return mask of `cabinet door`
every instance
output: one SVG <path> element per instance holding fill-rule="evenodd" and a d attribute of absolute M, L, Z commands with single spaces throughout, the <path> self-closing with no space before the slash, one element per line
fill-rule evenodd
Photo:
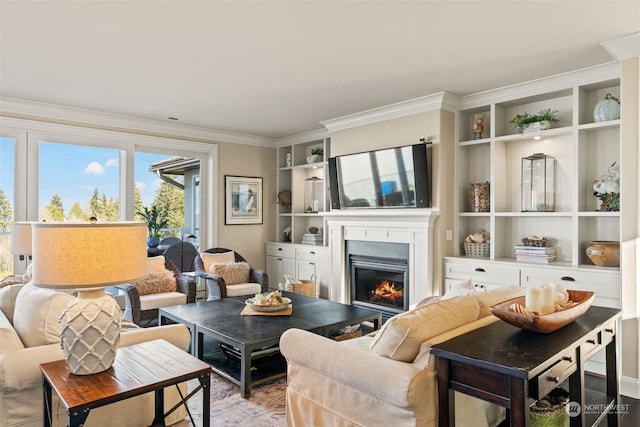
<path fill-rule="evenodd" d="M 270 283 L 270 288 L 277 289 L 279 283 L 284 283 L 283 275 L 289 275 L 295 277 L 295 262 L 294 258 L 281 257 L 275 256 L 266 256 L 266 268 Z"/>

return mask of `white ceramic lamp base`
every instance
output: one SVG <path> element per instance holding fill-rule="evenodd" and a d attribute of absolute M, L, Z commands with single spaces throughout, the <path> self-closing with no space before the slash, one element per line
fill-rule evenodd
<path fill-rule="evenodd" d="M 78 297 L 66 307 L 60 318 L 61 328 L 61 342 L 67 364 L 71 373 L 79 375 L 88 375 L 105 371 L 111 367 L 114 361 L 120 337 L 121 323 L 121 310 L 113 296 L 105 293 L 103 288 L 78 289 Z"/>

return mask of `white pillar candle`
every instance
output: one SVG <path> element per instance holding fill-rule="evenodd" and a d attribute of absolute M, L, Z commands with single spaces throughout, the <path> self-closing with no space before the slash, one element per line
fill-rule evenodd
<path fill-rule="evenodd" d="M 554 312 L 554 286 L 550 284 L 546 284 L 541 286 L 542 293 L 541 304 L 541 314 L 546 314 Z"/>
<path fill-rule="evenodd" d="M 542 303 L 542 293 L 541 289 L 537 288 L 527 288 L 525 298 L 525 305 L 526 309 L 532 312 L 541 313 Z"/>

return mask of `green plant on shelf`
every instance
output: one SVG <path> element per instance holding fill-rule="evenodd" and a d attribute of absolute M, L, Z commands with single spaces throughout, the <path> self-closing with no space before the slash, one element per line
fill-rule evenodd
<path fill-rule="evenodd" d="M 524 132 L 527 128 L 527 127 L 533 123 L 540 122 L 550 122 L 548 123 L 558 122 L 559 120 L 557 116 L 559 112 L 557 110 L 553 110 L 549 108 L 550 109 L 541 109 L 538 113 L 534 114 L 530 114 L 525 112 L 524 114 L 517 114 L 510 122 L 520 133 Z"/>
<path fill-rule="evenodd" d="M 316 147 L 311 149 L 311 155 L 323 155 L 323 148 L 319 147 Z"/>

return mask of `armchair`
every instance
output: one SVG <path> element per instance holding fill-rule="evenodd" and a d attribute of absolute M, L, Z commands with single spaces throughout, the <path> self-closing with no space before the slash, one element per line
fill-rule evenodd
<path fill-rule="evenodd" d="M 149 258 L 147 262 L 147 267 L 149 274 L 145 280 L 146 283 L 127 284 L 112 286 L 111 290 L 115 289 L 119 293 L 124 295 L 125 303 L 124 318 L 133 322 L 137 325 L 145 327 L 158 325 L 158 308 L 195 302 L 196 294 L 196 283 L 194 279 L 181 273 L 177 267 L 169 260 L 161 256 Z M 175 292 L 171 284 L 167 285 L 166 278 L 172 276 L 175 281 Z M 153 284 L 154 277 L 158 280 L 158 289 L 149 289 Z"/>
<path fill-rule="evenodd" d="M 263 270 L 256 270 L 248 264 L 244 257 L 230 249 L 217 247 L 205 250 L 198 255 L 194 262 L 196 272 L 201 276 L 205 278 L 208 292 L 208 296 L 207 301 L 230 297 L 244 295 L 252 295 L 256 293 L 265 292 L 269 290 L 269 282 L 267 273 Z M 232 280 L 238 277 L 235 267 L 238 263 L 246 263 L 248 267 L 248 275 L 238 280 Z M 221 266 L 226 272 L 221 271 Z"/>

